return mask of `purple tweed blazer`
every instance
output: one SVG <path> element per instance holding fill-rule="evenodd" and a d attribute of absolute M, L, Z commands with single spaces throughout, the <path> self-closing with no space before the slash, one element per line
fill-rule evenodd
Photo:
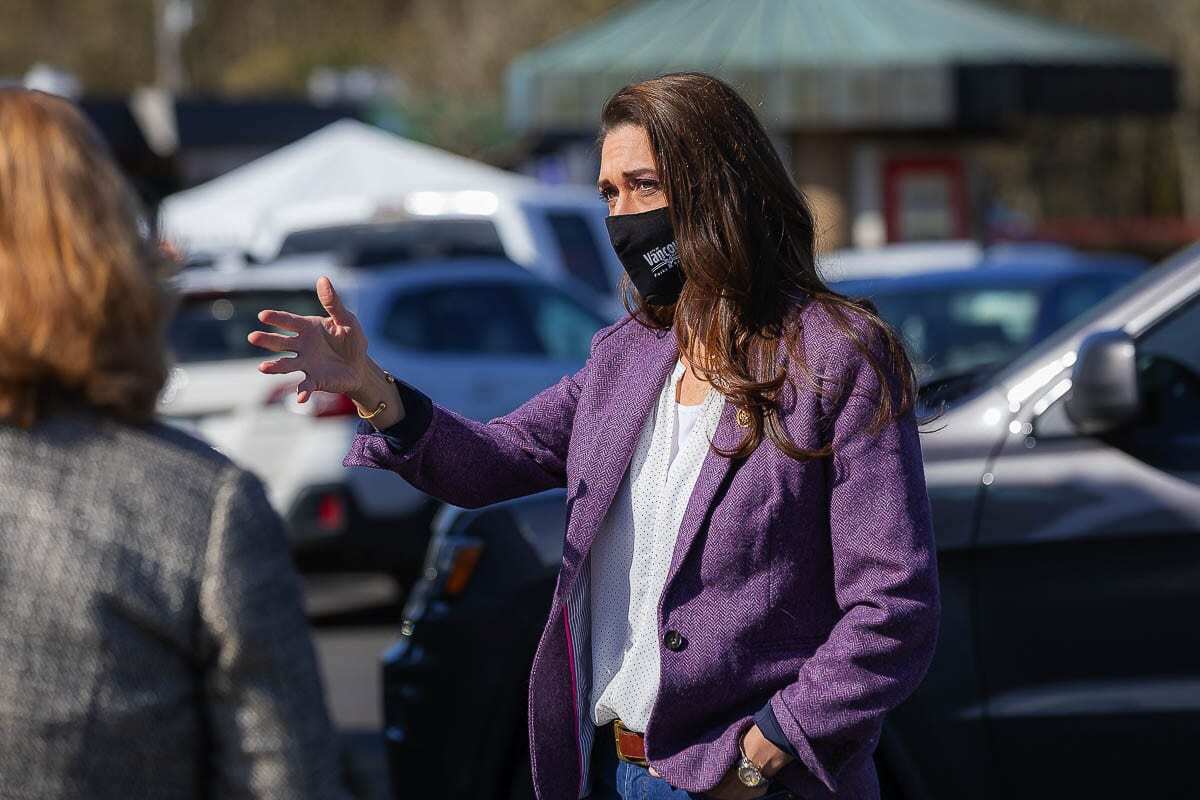
<path fill-rule="evenodd" d="M 826 392 L 816 393 L 794 369 L 781 403 L 781 420 L 795 444 L 811 449 L 832 440 L 836 455 L 819 460 L 794 461 L 767 439 L 748 458 L 732 461 L 709 449 L 685 513 L 659 608 L 660 639 L 671 629 L 685 637 L 683 649 L 661 649 L 661 684 L 645 735 L 648 759 L 670 783 L 693 793 L 711 789 L 736 761 L 739 737 L 767 701 L 799 756 L 777 779 L 803 798 L 877 798 L 880 792 L 872 758 L 885 713 L 913 692 L 927 670 L 935 645 L 940 611 L 935 550 L 916 422 L 911 411 L 873 435 L 868 429 L 880 392 L 895 389 L 894 375 L 881 383 L 868 361 L 820 303 L 809 301 L 794 313 L 809 370 L 828 379 Z M 479 424 L 434 404 L 430 425 L 408 448 L 396 453 L 378 433 L 357 436 L 344 464 L 391 469 L 428 494 L 460 506 L 474 507 L 565 485 L 568 509 L 563 560 L 548 622 L 533 661 L 529 699 L 530 743 L 535 789 L 540 800 L 577 800 L 584 791 L 585 750 L 594 733 L 583 700 L 590 654 L 577 651 L 587 634 L 569 611 L 587 574 L 587 555 L 630 462 L 639 432 L 679 354 L 673 331 L 651 331 L 628 317 L 596 334 L 587 364 L 503 417 Z M 726 404 L 713 444 L 730 451 L 742 438 L 733 404 Z M 867 347 L 881 354 L 881 342 L 864 336 Z"/>

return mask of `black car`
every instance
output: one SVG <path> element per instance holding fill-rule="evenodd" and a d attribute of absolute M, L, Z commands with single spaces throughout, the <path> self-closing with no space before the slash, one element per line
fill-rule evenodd
<path fill-rule="evenodd" d="M 1200 731 L 1200 504 L 1200 245 L 1153 269 L 1010 363 L 979 373 L 922 441 L 939 554 L 943 614 L 937 654 L 922 686 L 888 717 L 876 757 L 886 798 L 1196 797 L 1200 784 L 1189 752 Z M 384 659 L 384 704 L 389 756 L 399 795 L 456 798 L 530 798 L 525 692 L 531 659 L 548 610 L 561 557 L 564 511 L 561 491 L 478 510 L 444 509 L 436 523 L 423 578 L 410 596 L 401 639 Z"/>

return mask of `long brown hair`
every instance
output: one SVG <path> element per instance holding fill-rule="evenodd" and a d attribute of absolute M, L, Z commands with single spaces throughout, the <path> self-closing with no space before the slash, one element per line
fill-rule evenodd
<path fill-rule="evenodd" d="M 163 335 L 169 304 L 158 278 L 166 262 L 147 233 L 138 200 L 117 169 L 97 131 L 72 104 L 54 96 L 23 89 L 0 89 L 0 420 L 28 428 L 50 407 L 68 405 L 92 407 L 136 423 L 150 419 L 166 374 Z"/>
<path fill-rule="evenodd" d="M 869 361 L 882 386 L 895 389 L 881 392 L 872 425 L 875 430 L 914 407 L 915 375 L 901 339 L 867 301 L 851 299 L 830 289 L 818 274 L 815 261 L 815 221 L 810 207 L 786 170 L 761 123 L 747 103 L 728 85 L 710 75 L 689 72 L 669 74 L 623 87 L 604 106 L 600 138 L 621 125 L 635 125 L 647 131 L 667 200 L 686 281 L 680 299 L 672 306 L 651 306 L 639 297 L 631 304 L 626 280 L 626 307 L 642 324 L 659 329 L 674 327 L 679 345 L 699 375 L 752 417 L 748 432 L 730 457 L 746 457 L 767 437 L 796 460 L 829 455 L 831 446 L 805 451 L 790 440 L 777 415 L 789 369 L 778 364 L 779 339 L 785 337 L 789 361 L 819 393 L 830 390 L 823 377 L 811 373 L 798 343 L 803 334 L 794 311 L 807 302 L 819 302 Z"/>

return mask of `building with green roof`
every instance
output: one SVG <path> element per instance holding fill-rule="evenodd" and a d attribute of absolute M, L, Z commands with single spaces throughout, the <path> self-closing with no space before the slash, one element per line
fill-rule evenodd
<path fill-rule="evenodd" d="M 981 221 L 979 158 L 1011 159 L 1005 148 L 1022 148 L 1024 130 L 1031 120 L 1075 121 L 1115 115 L 1157 116 L 1176 108 L 1175 71 L 1168 60 L 1132 42 L 972 0 L 651 0 L 623 5 L 598 21 L 517 59 L 507 73 L 509 122 L 532 139 L 556 147 L 564 142 L 590 143 L 605 99 L 626 83 L 666 72 L 699 69 L 730 81 L 756 107 L 824 219 L 825 245 L 963 237 L 978 234 Z"/>

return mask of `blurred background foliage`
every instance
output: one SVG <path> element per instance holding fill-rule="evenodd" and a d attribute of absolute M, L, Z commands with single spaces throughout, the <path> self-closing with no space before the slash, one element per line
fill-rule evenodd
<path fill-rule="evenodd" d="M 507 143 L 502 85 L 505 66 L 518 54 L 599 17 L 618 4 L 619 0 L 268 0 L 197 0 L 197 23 L 184 42 L 183 59 L 190 92 L 237 97 L 306 92 L 310 74 L 320 67 L 347 68 L 366 66 L 388 71 L 399 79 L 396 100 L 410 136 L 482 158 Z M 0 0 L 0 75 L 21 75 L 32 63 L 47 62 L 81 76 L 87 93 L 122 93 L 155 80 L 154 0 Z"/>
<path fill-rule="evenodd" d="M 504 123 L 503 69 L 520 53 L 600 17 L 622 0 L 201 0 L 197 0 L 197 22 L 183 43 L 182 58 L 189 92 L 208 95 L 249 96 L 306 92 L 314 69 L 369 67 L 395 79 L 387 101 L 378 105 L 375 118 L 405 135 L 485 160 L 503 162 L 514 137 Z M 1022 168 L 1036 172 L 1037 205 L 1046 211 L 1093 213 L 1108 202 L 1157 211 L 1200 214 L 1200 47 L 1200 0 L 995 0 L 1001 4 L 1131 38 L 1172 57 L 1179 68 L 1182 112 L 1168 125 L 1136 119 L 1065 124 L 1059 120 L 1034 125 L 1036 163 Z M 78 75 L 89 94 L 119 94 L 155 81 L 155 0 L 0 0 L 0 75 L 19 75 L 35 62 L 49 63 Z M 1080 187 L 1058 180 L 1059 173 L 1078 174 L 1079 159 L 1094 159 L 1099 152 L 1128 167 L 1104 170 L 1094 187 Z M 1146 169 L 1148 151 L 1158 168 Z"/>

